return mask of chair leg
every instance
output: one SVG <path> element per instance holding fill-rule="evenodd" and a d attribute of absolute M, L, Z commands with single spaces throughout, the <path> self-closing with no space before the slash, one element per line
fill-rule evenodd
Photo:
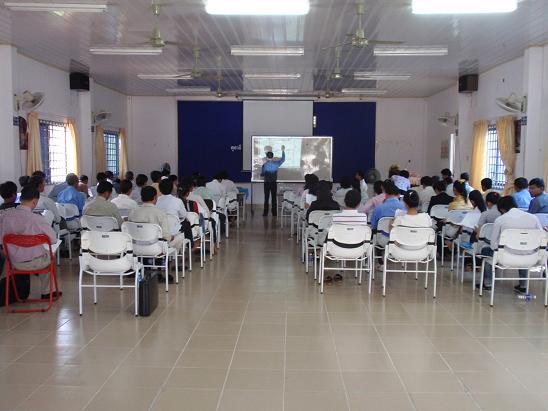
<path fill-rule="evenodd" d="M 382 288 L 383 288 L 382 292 L 382 296 L 385 297 L 386 295 L 386 283 L 387 265 L 387 253 L 386 250 L 384 256 L 383 275 L 383 281 Z"/>
<path fill-rule="evenodd" d="M 134 302 L 135 312 L 135 316 L 138 316 L 139 310 L 139 305 L 138 290 L 138 279 L 139 275 L 138 270 L 135 270 L 134 287 Z"/>
<path fill-rule="evenodd" d="M 494 266 L 492 268 L 492 276 L 491 293 L 490 306 L 493 307 L 494 305 L 495 283 L 496 285 L 496 270 Z"/>
<path fill-rule="evenodd" d="M 442 231 L 442 235 L 439 237 L 441 242 L 441 265 L 443 268 L 444 264 L 445 248 L 445 243 L 444 239 L 443 230 Z"/>
<path fill-rule="evenodd" d="M 119 279 L 120 286 L 120 290 L 123 290 L 123 276 L 124 275 L 120 274 Z"/>
<path fill-rule="evenodd" d="M 373 258 L 373 248 L 369 253 L 368 266 L 369 264 L 369 279 L 368 290 L 369 294 L 371 294 L 372 288 L 372 282 L 374 274 L 374 268 L 375 262 Z"/>
<path fill-rule="evenodd" d="M 544 306 L 547 307 L 548 307 L 548 264 L 545 263 L 545 270 L 546 276 L 544 279 L 545 286 L 544 299 Z"/>
<path fill-rule="evenodd" d="M 451 244 L 451 261 L 450 270 L 453 271 L 454 269 L 454 240 Z"/>
<path fill-rule="evenodd" d="M 175 250 L 175 281 L 177 285 L 179 282 L 179 272 L 178 263 L 179 255 L 177 250 Z M 184 244 L 182 248 L 184 251 Z M 183 250 L 183 254 L 184 256 L 184 252 Z M 184 267 L 184 262 L 183 265 Z"/>
<path fill-rule="evenodd" d="M 479 296 L 481 297 L 483 294 L 484 273 L 485 271 L 485 259 L 482 259 L 481 271 L 480 280 L 480 285 Z M 475 283 L 473 286 L 475 287 Z"/>
<path fill-rule="evenodd" d="M 433 259 L 434 269 L 434 276 L 433 283 L 434 281 L 433 292 L 433 298 L 436 298 L 437 292 L 437 263 L 436 258 Z M 428 273 L 427 274 L 428 276 Z"/>
<path fill-rule="evenodd" d="M 97 296 L 96 279 L 96 275 L 94 272 L 93 277 L 93 290 L 94 304 L 97 304 Z"/>
<path fill-rule="evenodd" d="M 165 281 L 165 292 L 168 292 L 169 290 L 169 254 L 166 252 L 164 260 Z"/>
<path fill-rule="evenodd" d="M 472 267 L 473 271 L 472 275 L 473 279 L 472 284 L 472 289 L 475 290 L 476 274 L 476 268 L 477 270 L 476 263 L 476 258 L 475 254 L 472 254 Z M 463 264 L 464 266 L 464 261 Z M 464 267 L 463 270 L 464 272 Z M 463 275 L 464 277 L 464 274 Z"/>
<path fill-rule="evenodd" d="M 308 239 L 305 241 L 303 241 L 304 257 L 305 267 L 305 271 L 308 275 L 309 270 L 308 251 Z"/>
<path fill-rule="evenodd" d="M 81 268 L 79 271 L 79 286 L 78 290 L 79 294 L 79 315 L 82 316 L 83 314 L 82 294 L 82 288 L 83 272 Z"/>
<path fill-rule="evenodd" d="M 324 274 L 325 266 L 324 268 L 325 260 L 324 262 L 325 256 L 324 257 L 324 252 L 322 249 L 321 260 L 321 266 L 319 279 L 320 287 L 320 293 L 323 294 L 324 290 Z"/>

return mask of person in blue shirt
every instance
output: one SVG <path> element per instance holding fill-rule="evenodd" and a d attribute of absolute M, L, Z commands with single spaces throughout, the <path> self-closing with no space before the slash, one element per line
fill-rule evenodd
<path fill-rule="evenodd" d="M 516 203 L 518 208 L 527 209 L 529 208 L 532 198 L 528 188 L 528 180 L 523 177 L 518 177 L 514 182 L 515 193 L 512 196 Z"/>
<path fill-rule="evenodd" d="M 261 176 L 264 180 L 264 209 L 263 216 L 267 216 L 269 208 L 269 197 L 272 196 L 272 215 L 277 216 L 277 174 L 278 170 L 285 161 L 285 146 L 282 145 L 282 157 L 278 160 L 274 160 L 274 155 L 272 151 L 267 152 L 266 157 L 266 162 L 262 165 Z"/>
<path fill-rule="evenodd" d="M 397 210 L 405 210 L 405 206 L 399 199 L 400 193 L 394 182 L 390 180 L 383 181 L 383 190 L 386 196 L 384 202 L 375 208 L 372 215 L 371 221 L 371 225 L 374 230 L 376 230 L 378 226 L 379 220 L 384 217 L 394 217 Z"/>
<path fill-rule="evenodd" d="M 534 214 L 548 213 L 548 195 L 545 191 L 545 184 L 543 179 L 539 178 L 533 178 L 529 183 L 529 192 L 533 198 L 530 204 L 529 209 L 529 213 Z"/>
<path fill-rule="evenodd" d="M 79 184 L 79 179 L 77 175 L 69 173 L 66 178 L 67 188 L 60 192 L 57 197 L 57 202 L 61 204 L 73 204 L 77 206 L 81 217 L 85 202 L 85 198 L 84 194 L 77 189 Z"/>

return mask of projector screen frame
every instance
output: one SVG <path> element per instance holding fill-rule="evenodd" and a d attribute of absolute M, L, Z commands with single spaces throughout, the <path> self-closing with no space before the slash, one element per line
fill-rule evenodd
<path fill-rule="evenodd" d="M 251 164 L 253 164 L 253 149 L 255 142 L 255 138 L 281 138 L 288 139 L 292 138 L 299 139 L 329 139 L 331 157 L 331 161 L 330 176 L 329 181 L 333 181 L 333 160 L 334 156 L 333 147 L 333 136 L 294 136 L 272 135 L 251 135 Z M 304 183 L 304 178 L 301 180 L 290 180 L 278 179 L 277 182 L 280 183 Z M 258 180 L 254 179 L 253 167 L 252 166 L 251 175 L 251 183 L 264 183 L 264 179 Z"/>

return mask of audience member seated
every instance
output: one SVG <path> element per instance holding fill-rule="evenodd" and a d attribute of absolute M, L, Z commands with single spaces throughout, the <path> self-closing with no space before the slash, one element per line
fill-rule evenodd
<path fill-rule="evenodd" d="M 196 210 L 189 210 L 187 207 L 187 211 L 193 211 L 201 214 L 204 218 L 209 219 L 210 217 L 210 209 L 203 198 L 199 195 L 194 192 L 195 188 L 194 182 L 188 178 L 182 182 L 182 193 L 183 200 L 188 201 L 192 201 L 197 205 L 198 209 Z"/>
<path fill-rule="evenodd" d="M 55 232 L 44 217 L 33 212 L 40 198 L 40 192 L 32 185 L 28 185 L 22 189 L 21 198 L 21 204 L 17 207 L 0 214 L 0 239 L 9 234 L 34 236 L 35 235 L 43 234 L 48 236 L 51 244 L 55 244 L 57 240 L 57 236 Z M 49 251 L 41 246 L 28 248 L 24 248 L 14 247 L 9 249 L 10 257 L 15 269 L 20 270 L 37 270 L 45 268 L 51 263 Z M 50 287 L 49 276 L 45 275 L 40 275 L 41 287 L 41 299 L 49 298 Z M 1 277 L 5 277 L 5 267 Z M 62 293 L 53 296 L 55 298 L 59 297 Z"/>
<path fill-rule="evenodd" d="M 360 187 L 361 200 L 361 204 L 365 204 L 368 199 L 368 186 L 366 181 L 365 180 L 365 174 L 363 170 L 358 170 L 356 173 L 355 178 L 359 181 Z"/>
<path fill-rule="evenodd" d="M 461 172 L 460 179 L 463 183 L 464 182 L 467 193 L 469 194 L 473 191 L 475 190 L 469 183 L 470 177 L 469 173 L 465 172 L 463 172 L 462 174 Z"/>
<path fill-rule="evenodd" d="M 342 207 L 344 207 L 345 203 L 344 198 L 345 200 L 346 193 L 352 190 L 352 182 L 349 176 L 343 176 L 339 182 L 340 186 L 336 191 L 333 197 L 336 202 Z"/>
<path fill-rule="evenodd" d="M 150 173 L 150 180 L 152 181 L 151 186 L 155 188 L 158 194 L 160 193 L 159 188 L 159 183 L 162 178 L 162 172 L 155 170 Z"/>
<path fill-rule="evenodd" d="M 100 182 L 104 181 L 107 181 L 107 176 L 105 172 L 98 172 L 96 175 L 97 186 Z"/>
<path fill-rule="evenodd" d="M 371 220 L 371 225 L 374 231 L 377 229 L 379 220 L 385 217 L 394 217 L 397 210 L 405 210 L 405 207 L 399 199 L 400 195 L 399 189 L 395 185 L 392 180 L 386 180 L 383 184 L 383 189 L 386 197 L 383 203 L 376 207 L 373 212 Z"/>
<path fill-rule="evenodd" d="M 312 202 L 316 200 L 317 187 L 319 182 L 318 176 L 314 174 L 309 174 L 307 182 L 305 178 L 305 189 L 303 192 L 301 199 L 301 203 L 304 209 L 308 209 L 312 203 Z"/>
<path fill-rule="evenodd" d="M 528 181 L 525 177 L 520 177 L 514 180 L 514 192 L 512 195 L 517 204 L 518 208 L 529 209 L 530 204 L 532 200 L 532 197 L 529 191 L 529 186 Z"/>
<path fill-rule="evenodd" d="M 108 182 L 110 182 L 113 186 L 113 195 L 115 194 L 117 195 L 119 191 L 119 182 L 120 180 L 114 176 L 113 172 L 109 170 L 107 170 L 106 172 L 105 170 L 105 175 Z"/>
<path fill-rule="evenodd" d="M 390 179 L 394 176 L 399 174 L 401 170 L 400 171 L 400 166 L 397 164 L 393 164 L 389 167 L 388 178 L 389 179 Z"/>
<path fill-rule="evenodd" d="M 483 196 L 479 190 L 473 190 L 469 196 L 469 201 L 474 210 L 467 214 L 461 222 L 461 226 L 464 228 L 474 229 L 477 225 L 481 214 L 487 210 Z"/>
<path fill-rule="evenodd" d="M 206 187 L 211 191 L 213 196 L 213 200 L 218 204 L 219 204 L 220 199 L 226 196 L 226 191 L 222 183 L 223 178 L 222 173 L 217 173 L 212 180 L 206 184 Z"/>
<path fill-rule="evenodd" d="M 28 185 L 33 187 L 39 191 L 40 196 L 36 206 L 33 212 L 42 212 L 46 210 L 50 211 L 53 214 L 55 223 L 60 223 L 61 219 L 56 205 L 54 201 L 44 194 L 46 184 L 45 182 L 45 178 L 39 175 L 33 175 L 30 179 Z"/>
<path fill-rule="evenodd" d="M 4 202 L 0 205 L 0 210 L 4 210 L 16 207 L 19 205 L 16 201 L 17 197 L 17 185 L 11 181 L 7 181 L 0 185 L 0 195 Z"/>
<path fill-rule="evenodd" d="M 453 189 L 453 175 L 452 171 L 446 168 L 442 170 L 441 171 L 441 179 L 445 182 L 446 186 L 446 191 L 449 196 L 454 196 Z"/>
<path fill-rule="evenodd" d="M 493 191 L 488 193 L 486 199 L 486 211 L 482 212 L 478 221 L 476 228 L 476 233 L 478 236 L 482 226 L 489 223 L 494 223 L 497 218 L 501 215 L 498 209 L 497 205 L 500 199 L 500 194 Z"/>
<path fill-rule="evenodd" d="M 373 211 L 375 207 L 376 207 L 384 202 L 386 196 L 383 190 L 383 181 L 379 180 L 374 183 L 373 188 L 375 195 L 371 199 L 367 200 L 365 204 L 359 207 L 359 211 L 363 213 L 368 214 Z"/>
<path fill-rule="evenodd" d="M 194 246 L 192 232 L 190 224 L 186 219 L 187 217 L 187 211 L 182 200 L 172 194 L 172 189 L 173 185 L 170 179 L 160 180 L 159 188 L 162 195 L 157 200 L 156 207 L 164 211 L 166 214 L 176 216 L 179 220 L 181 224 L 180 227 L 176 227 L 176 232 L 173 227 L 171 234 L 175 235 L 180 232 L 184 233 L 185 237 L 191 241 Z"/>
<path fill-rule="evenodd" d="M 497 249 L 501 234 L 505 229 L 543 229 L 538 219 L 533 215 L 518 208 L 513 196 L 505 196 L 499 200 L 497 206 L 501 216 L 496 219 L 494 223 L 493 230 L 491 238 L 490 247 L 483 247 L 481 255 L 493 256 L 495 250 Z M 526 293 L 526 287 L 527 270 L 519 270 L 519 276 L 521 279 L 514 289 L 517 293 Z M 492 276 L 492 267 L 487 263 L 485 268 L 483 289 L 488 291 L 491 290 Z M 476 286 L 479 288 L 479 284 Z"/>
<path fill-rule="evenodd" d="M 30 176 L 26 175 L 22 176 L 20 176 L 18 180 L 19 184 L 22 190 L 27 184 L 28 185 L 30 178 Z"/>
<path fill-rule="evenodd" d="M 120 194 L 115 198 L 110 201 L 119 209 L 124 210 L 132 210 L 138 207 L 137 202 L 132 198 L 133 186 L 132 182 L 129 180 L 122 180 L 120 183 Z"/>
<path fill-rule="evenodd" d="M 392 180 L 398 189 L 401 195 L 402 194 L 403 194 L 409 190 L 411 186 L 410 180 L 409 179 L 410 175 L 408 171 L 406 170 L 401 170 L 398 175 L 396 175 L 392 176 Z"/>
<path fill-rule="evenodd" d="M 338 213 L 333 216 L 333 224 L 354 225 L 352 226 L 361 225 L 367 225 L 367 215 L 358 211 L 358 208 L 361 202 L 361 195 L 358 190 L 352 189 L 346 193 L 344 201 L 345 205 L 341 213 Z"/>
<path fill-rule="evenodd" d="M 121 227 L 123 220 L 117 206 L 111 202 L 109 200 L 113 192 L 113 185 L 108 181 L 102 181 L 97 187 L 97 196 L 84 207 L 84 215 L 102 217 L 114 217 L 118 222 L 118 226 Z"/>
<path fill-rule="evenodd" d="M 68 187 L 68 185 L 65 180 L 65 182 L 60 183 L 54 185 L 48 195 L 48 197 L 54 201 L 54 202 L 58 202 L 58 197 L 59 193 L 60 193 Z"/>
<path fill-rule="evenodd" d="M 136 186 L 133 187 L 130 196 L 133 200 L 137 202 L 138 205 L 142 204 L 141 195 L 141 191 L 143 187 L 147 186 L 148 182 L 148 177 L 144 174 L 138 174 L 136 177 L 135 182 Z"/>
<path fill-rule="evenodd" d="M 466 188 L 465 183 L 461 181 L 457 181 L 453 183 L 453 190 L 454 196 L 453 200 L 449 205 L 449 211 L 462 210 L 470 210 L 473 208 L 468 199 L 468 194 Z"/>
<path fill-rule="evenodd" d="M 422 190 L 418 191 L 419 199 L 419 207 L 422 212 L 426 212 L 428 211 L 431 198 L 436 195 L 436 193 L 433 188 L 433 184 L 432 177 L 425 176 L 420 179 Z"/>
<path fill-rule="evenodd" d="M 229 179 L 229 175 L 227 171 L 224 171 L 220 174 L 222 174 L 222 179 L 221 183 L 225 189 L 226 193 L 232 192 L 236 193 L 240 192 L 239 191 L 235 184 L 232 180 Z"/>
<path fill-rule="evenodd" d="M 79 179 L 78 191 L 82 192 L 87 199 L 89 196 L 89 185 L 88 187 L 89 180 L 88 176 L 84 175 L 81 175 Z"/>
<path fill-rule="evenodd" d="M 447 188 L 446 184 L 444 180 L 439 180 L 441 181 L 436 182 L 433 187 L 436 194 L 435 196 L 431 197 L 430 202 L 428 208 L 428 214 L 432 214 L 431 213 L 432 208 L 436 205 L 449 205 L 453 201 L 453 197 L 447 194 L 446 188 Z"/>
<path fill-rule="evenodd" d="M 340 207 L 337 201 L 334 200 L 332 194 L 332 184 L 327 181 L 323 180 L 318 183 L 317 197 L 316 201 L 312 202 L 306 213 L 307 221 L 311 212 L 320 210 L 324 211 L 333 210 L 340 210 Z"/>
<path fill-rule="evenodd" d="M 200 175 L 196 177 L 192 182 L 196 185 L 193 191 L 194 194 L 200 196 L 202 199 L 207 200 L 213 200 L 214 195 L 212 191 L 208 188 L 206 186 L 207 181 L 205 177 Z"/>
<path fill-rule="evenodd" d="M 545 184 L 543 179 L 537 178 L 533 178 L 529 183 L 529 192 L 533 198 L 530 204 L 529 209 L 529 213 L 535 214 L 544 213 L 548 213 L 548 195 L 545 191 Z"/>
<path fill-rule="evenodd" d="M 493 185 L 492 179 L 488 178 L 485 178 L 481 180 L 481 188 L 483 193 L 484 199 L 485 199 L 487 195 L 491 192 L 495 192 L 496 191 L 492 189 L 492 183 Z"/>
<path fill-rule="evenodd" d="M 57 197 L 57 202 L 61 204 L 72 204 L 76 205 L 78 209 L 81 217 L 83 210 L 85 203 L 85 199 L 84 194 L 78 191 L 77 188 L 79 183 L 79 179 L 77 175 L 71 173 L 67 175 L 66 180 L 67 188 L 60 192 Z"/>
<path fill-rule="evenodd" d="M 134 175 L 133 171 L 127 171 L 124 176 L 125 181 L 126 180 L 128 180 L 133 183 L 134 183 Z"/>
<path fill-rule="evenodd" d="M 432 220 L 428 214 L 419 212 L 420 196 L 415 190 L 408 190 L 403 197 L 403 202 L 407 211 L 406 214 L 396 216 L 391 225 L 392 227 L 399 226 L 418 228 L 432 228 Z"/>

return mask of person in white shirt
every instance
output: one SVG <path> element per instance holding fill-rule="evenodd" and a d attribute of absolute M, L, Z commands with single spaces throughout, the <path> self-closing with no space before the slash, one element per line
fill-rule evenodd
<path fill-rule="evenodd" d="M 497 206 L 501 214 L 494 222 L 491 238 L 490 247 L 482 248 L 481 255 L 493 256 L 494 252 L 498 247 L 501 234 L 505 229 L 534 229 L 543 230 L 542 226 L 536 216 L 529 213 L 518 208 L 514 198 L 511 196 L 505 196 L 498 201 Z M 527 270 L 519 270 L 519 275 L 520 279 L 519 284 L 514 287 L 515 291 L 522 294 L 526 292 L 526 286 Z M 488 291 L 491 289 L 492 275 L 492 267 L 487 263 L 485 268 L 483 289 Z M 475 286 L 479 289 L 479 283 Z"/>
<path fill-rule="evenodd" d="M 212 181 L 206 184 L 206 187 L 212 192 L 213 196 L 213 200 L 218 204 L 219 204 L 220 199 L 226 196 L 226 192 L 225 188 L 222 183 L 223 178 L 221 173 L 218 173 L 213 179 Z"/>
<path fill-rule="evenodd" d="M 395 217 L 390 227 L 400 226 L 416 228 L 432 228 L 432 221 L 430 216 L 426 213 L 420 213 L 418 210 L 420 199 L 418 194 L 415 190 L 410 190 L 405 193 L 403 197 L 403 202 L 407 211 L 406 214 L 401 214 Z"/>
<path fill-rule="evenodd" d="M 227 193 L 232 192 L 238 193 L 239 191 L 235 184 L 232 180 L 229 179 L 229 175 L 227 171 L 224 171 L 220 174 L 222 174 L 222 179 L 221 183 L 225 189 L 226 194 Z"/>
<path fill-rule="evenodd" d="M 166 179 L 161 181 L 159 185 L 161 196 L 157 200 L 156 207 L 161 209 L 167 214 L 177 216 L 181 220 L 186 219 L 186 215 L 187 211 L 182 200 L 172 195 L 172 190 L 173 184 L 170 179 Z"/>
<path fill-rule="evenodd" d="M 418 191 L 420 202 L 420 210 L 423 212 L 427 212 L 428 210 L 431 198 L 436 195 L 436 193 L 433 188 L 433 181 L 432 177 L 426 176 L 421 178 L 422 190 Z"/>
<path fill-rule="evenodd" d="M 122 210 L 132 210 L 138 207 L 137 203 L 132 197 L 133 186 L 130 180 L 122 180 L 120 183 L 120 194 L 115 198 L 110 201 L 119 209 Z"/>
<path fill-rule="evenodd" d="M 356 226 L 356 225 L 367 226 L 367 215 L 363 213 L 359 213 L 357 209 L 361 202 L 361 195 L 358 190 L 352 189 L 346 193 L 344 200 L 345 205 L 343 211 L 334 215 L 332 220 L 333 224 L 353 225 Z"/>
<path fill-rule="evenodd" d="M 32 186 L 38 190 L 40 194 L 40 197 L 36 206 L 33 211 L 36 212 L 41 212 L 47 210 L 51 211 L 54 217 L 54 223 L 61 223 L 61 218 L 55 202 L 50 198 L 44 194 L 45 188 L 45 178 L 40 175 L 33 175 L 30 179 L 28 185 Z"/>
<path fill-rule="evenodd" d="M 409 190 L 411 186 L 410 179 L 409 181 L 410 173 L 406 170 L 401 170 L 398 175 L 393 175 L 391 179 L 394 183 L 400 192 L 400 194 L 403 194 Z"/>
<path fill-rule="evenodd" d="M 356 173 L 355 177 L 359 182 L 360 186 L 361 202 L 362 205 L 365 204 L 368 199 L 368 186 L 365 180 L 365 174 L 362 170 L 358 170 Z"/>
<path fill-rule="evenodd" d="M 142 205 L 141 192 L 142 188 L 148 185 L 148 177 L 144 174 L 138 174 L 135 179 L 135 184 L 136 184 L 132 189 L 130 196 L 138 205 Z"/>
<path fill-rule="evenodd" d="M 345 207 L 345 197 L 347 193 L 351 190 L 352 190 L 352 182 L 349 176 L 343 176 L 340 181 L 340 186 L 335 193 L 333 197 L 334 200 L 338 202 L 341 207 Z"/>
<path fill-rule="evenodd" d="M 476 190 L 469 184 L 470 177 L 469 173 L 465 172 L 464 172 L 460 174 L 460 179 L 464 181 L 465 186 L 466 190 L 468 193 L 469 195 L 472 191 Z"/>

